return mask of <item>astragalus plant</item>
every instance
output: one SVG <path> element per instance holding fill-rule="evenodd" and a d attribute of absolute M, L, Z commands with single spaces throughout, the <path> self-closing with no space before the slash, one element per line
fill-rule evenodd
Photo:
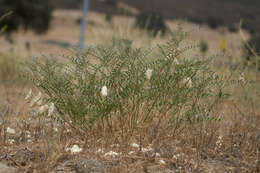
<path fill-rule="evenodd" d="M 94 47 L 90 47 L 82 53 L 76 53 L 71 56 L 54 59 L 48 58 L 44 60 L 37 60 L 30 66 L 29 77 L 40 90 L 45 93 L 47 101 L 54 104 L 56 111 L 56 117 L 88 133 L 94 128 L 98 128 L 100 131 L 115 132 L 122 135 L 130 135 L 134 133 L 139 129 L 145 128 L 150 129 L 149 124 L 156 125 L 156 128 L 166 128 L 170 135 L 185 123 L 198 123 L 218 119 L 218 115 L 214 109 L 220 104 L 224 97 L 223 88 L 225 84 L 224 80 L 209 69 L 210 59 L 204 60 L 197 58 L 189 57 L 189 51 L 196 51 L 196 46 L 187 45 L 183 42 L 187 34 L 180 31 L 173 35 L 167 44 L 158 46 L 158 48 L 151 49 L 133 48 L 124 49 L 124 45 L 116 44 L 106 47 L 100 46 Z"/>

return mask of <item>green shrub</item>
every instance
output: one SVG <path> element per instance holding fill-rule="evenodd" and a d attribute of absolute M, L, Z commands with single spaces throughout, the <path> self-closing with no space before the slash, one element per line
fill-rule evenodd
<path fill-rule="evenodd" d="M 234 24 L 232 24 L 228 26 L 228 28 L 229 32 L 234 33 L 234 32 L 238 32 L 238 25 Z"/>
<path fill-rule="evenodd" d="M 0 16 L 4 15 L 5 14 L 10 11 L 14 12 L 13 13 L 2 20 L 0 22 L 0 27 L 7 26 L 6 31 L 8 33 L 15 31 L 21 26 L 25 30 L 29 29 L 33 30 L 37 33 L 41 33 L 45 32 L 49 28 L 51 17 L 52 11 L 53 9 L 51 0 L 43 0 L 45 1 L 39 0 L 1 0 L 0 3 Z"/>
<path fill-rule="evenodd" d="M 46 100 L 55 104 L 56 112 L 56 116 L 63 121 L 70 123 L 74 126 L 79 127 L 87 133 L 96 126 L 100 130 L 114 131 L 122 135 L 134 133 L 139 128 L 145 128 L 145 123 L 150 122 L 156 123 L 158 128 L 168 129 L 169 133 L 173 133 L 177 129 L 184 123 L 198 123 L 218 119 L 217 112 L 213 110 L 222 102 L 225 96 L 223 89 L 225 85 L 221 77 L 217 75 L 208 68 L 210 59 L 204 60 L 197 60 L 187 57 L 187 59 L 180 59 L 186 51 L 190 51 L 194 47 L 190 45 L 181 46 L 186 34 L 178 31 L 166 45 L 159 45 L 159 51 L 154 54 L 150 51 L 128 47 L 128 49 L 121 48 L 116 40 L 113 45 L 106 47 L 89 47 L 83 55 L 75 54 L 75 56 L 57 60 L 50 58 L 45 61 L 35 61 L 30 67 L 28 74 L 30 80 L 41 90 L 47 95 Z M 124 42 L 129 43 L 129 41 L 122 40 Z"/>
<path fill-rule="evenodd" d="M 210 17 L 207 19 L 207 23 L 211 29 L 215 29 L 224 24 L 224 23 L 223 19 L 215 17 Z"/>
<path fill-rule="evenodd" d="M 242 22 L 241 28 L 246 30 L 251 34 L 255 34 L 256 31 L 255 24 L 250 22 L 246 20 Z"/>
<path fill-rule="evenodd" d="M 106 13 L 105 16 L 105 21 L 109 22 L 110 23 L 111 23 L 113 15 L 112 17 L 112 14 L 108 13 Z"/>
<path fill-rule="evenodd" d="M 140 28 L 146 30 L 150 32 L 155 36 L 160 32 L 164 35 L 167 29 L 167 28 L 164 21 L 163 17 L 159 14 L 155 12 L 148 11 L 144 11 L 139 14 L 136 19 L 136 25 Z"/>
<path fill-rule="evenodd" d="M 191 16 L 192 17 L 189 17 L 188 16 L 187 21 L 197 24 L 201 25 L 202 23 L 203 25 L 203 21 L 199 18 Z"/>

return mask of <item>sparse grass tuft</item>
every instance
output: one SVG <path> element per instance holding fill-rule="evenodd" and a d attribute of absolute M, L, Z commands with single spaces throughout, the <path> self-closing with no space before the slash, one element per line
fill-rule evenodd
<path fill-rule="evenodd" d="M 0 81 L 14 81 L 21 78 L 21 74 L 22 66 L 20 61 L 19 63 L 19 58 L 16 56 L 8 55 L 4 54 L 0 54 Z"/>

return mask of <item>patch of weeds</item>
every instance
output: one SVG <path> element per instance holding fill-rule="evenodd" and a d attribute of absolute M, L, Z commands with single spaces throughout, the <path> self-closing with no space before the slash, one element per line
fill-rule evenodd
<path fill-rule="evenodd" d="M 251 34 L 255 34 L 256 32 L 255 24 L 251 22 L 250 22 L 247 20 L 246 20 L 242 22 L 241 28 L 246 30 Z"/>
<path fill-rule="evenodd" d="M 239 27 L 238 26 L 238 25 L 234 23 L 228 26 L 228 28 L 229 32 L 234 33 L 238 32 Z"/>

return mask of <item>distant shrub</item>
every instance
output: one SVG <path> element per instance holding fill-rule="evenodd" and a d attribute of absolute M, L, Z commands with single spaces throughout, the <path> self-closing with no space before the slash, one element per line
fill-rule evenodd
<path fill-rule="evenodd" d="M 7 26 L 5 32 L 10 33 L 17 30 L 20 26 L 24 29 L 26 30 L 30 29 L 40 34 L 46 32 L 48 29 L 50 24 L 52 11 L 53 11 L 52 0 L 1 0 L 0 3 L 0 16 L 1 16 L 10 11 L 14 12 L 13 13 L 2 20 L 0 22 L 0 27 Z"/>
<path fill-rule="evenodd" d="M 203 21 L 200 19 L 196 17 L 190 16 L 192 17 L 188 17 L 187 20 L 187 21 L 197 24 L 201 25 L 202 23 L 203 25 Z"/>
<path fill-rule="evenodd" d="M 241 28 L 246 30 L 251 34 L 255 34 L 256 30 L 255 25 L 257 25 L 248 21 L 243 21 L 242 24 Z"/>
<path fill-rule="evenodd" d="M 234 32 L 238 32 L 238 25 L 237 25 L 233 23 L 234 24 L 229 25 L 228 28 L 229 32 L 234 33 Z"/>
<path fill-rule="evenodd" d="M 248 47 L 246 44 L 244 44 L 243 49 L 245 60 L 246 64 L 250 64 L 254 66 L 256 65 L 256 58 L 254 54 Z M 252 38 L 247 41 L 249 42 L 247 42 L 249 46 L 253 49 L 258 56 L 259 59 L 260 51 L 260 35 L 254 35 L 256 36 L 252 36 Z M 258 64 L 260 64 L 260 60 L 258 60 Z M 258 69 L 260 69 L 259 67 L 258 65 Z"/>
<path fill-rule="evenodd" d="M 116 12 L 117 15 L 129 16 L 133 16 L 134 14 L 129 10 L 125 8 L 117 7 L 115 12 Z"/>
<path fill-rule="evenodd" d="M 83 2 L 83 0 L 55 0 L 53 4 L 55 8 L 64 9 L 79 9 Z"/>
<path fill-rule="evenodd" d="M 143 12 L 142 12 L 137 16 L 136 20 L 136 24 L 139 28 L 144 29 L 150 32 L 155 36 L 160 32 L 164 35 L 167 29 L 166 25 L 164 21 L 164 18 L 159 14 L 155 12 L 147 11 Z"/>
<path fill-rule="evenodd" d="M 205 40 L 201 40 L 200 45 L 200 52 L 204 54 L 208 51 L 208 44 Z"/>
<path fill-rule="evenodd" d="M 109 6 L 113 6 L 116 7 L 117 5 L 117 1 L 115 0 L 104 0 L 104 4 Z"/>
<path fill-rule="evenodd" d="M 215 29 L 224 24 L 224 23 L 223 19 L 215 17 L 210 17 L 207 19 L 207 23 L 208 25 L 211 29 Z"/>
<path fill-rule="evenodd" d="M 112 14 L 108 13 L 106 13 L 105 16 L 105 21 L 109 22 L 110 23 L 111 23 L 113 15 L 112 17 Z"/>

